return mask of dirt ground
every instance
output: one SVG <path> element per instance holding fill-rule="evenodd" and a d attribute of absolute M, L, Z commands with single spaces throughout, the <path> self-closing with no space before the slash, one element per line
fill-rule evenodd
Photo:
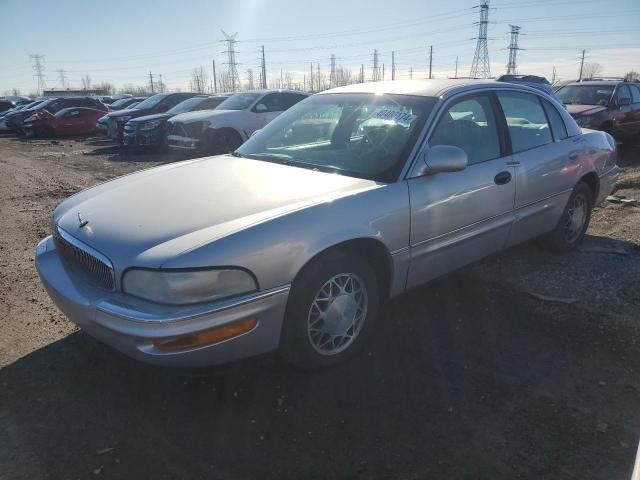
<path fill-rule="evenodd" d="M 51 210 L 64 198 L 93 183 L 176 159 L 167 154 L 123 151 L 104 142 L 89 139 L 23 140 L 8 135 L 0 138 L 0 474 L 0 479 L 154 478 L 158 479 L 333 478 L 462 479 L 628 479 L 632 471 L 640 429 L 640 206 L 607 202 L 595 210 L 589 234 L 580 250 L 567 255 L 550 254 L 530 243 L 496 255 L 393 300 L 383 310 L 379 329 L 369 349 L 355 360 L 332 370 L 313 374 L 294 371 L 271 354 L 218 368 L 178 371 L 147 366 L 128 359 L 79 331 L 55 308 L 41 287 L 34 266 L 34 247 L 47 233 Z M 618 194 L 640 200 L 640 149 L 624 148 L 618 161 L 624 168 Z"/>

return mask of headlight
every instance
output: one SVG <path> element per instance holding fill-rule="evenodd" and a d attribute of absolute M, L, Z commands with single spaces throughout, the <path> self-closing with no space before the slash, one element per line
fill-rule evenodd
<path fill-rule="evenodd" d="M 149 121 L 143 122 L 141 126 L 140 125 L 140 130 L 151 130 L 155 129 L 160 125 L 160 121 L 159 120 L 155 120 L 153 121 Z"/>
<path fill-rule="evenodd" d="M 185 271 L 131 269 L 124 274 L 123 281 L 123 291 L 134 296 L 159 303 L 179 305 L 183 305 L 210 301 L 256 291 L 257 286 L 252 276 L 244 270 L 234 269 L 217 269 Z"/>

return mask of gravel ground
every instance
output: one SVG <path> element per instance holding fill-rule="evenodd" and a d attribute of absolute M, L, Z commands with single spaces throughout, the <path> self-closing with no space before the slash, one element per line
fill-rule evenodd
<path fill-rule="evenodd" d="M 271 354 L 218 368 L 180 371 L 152 367 L 134 362 L 78 331 L 52 304 L 39 283 L 33 264 L 35 243 L 47 233 L 51 210 L 65 197 L 96 182 L 177 159 L 168 154 L 123 151 L 97 139 L 27 140 L 0 136 L 0 363 L 0 479 L 156 478 L 161 479 L 320 478 L 493 479 L 629 479 L 633 466 L 640 429 L 640 206 L 607 202 L 595 210 L 588 236 L 581 250 L 567 255 L 550 254 L 529 243 L 484 260 L 395 299 L 385 307 L 371 348 L 352 362 L 329 371 L 309 375 L 292 370 Z M 640 200 L 640 149 L 621 150 L 622 175 L 619 195 Z"/>

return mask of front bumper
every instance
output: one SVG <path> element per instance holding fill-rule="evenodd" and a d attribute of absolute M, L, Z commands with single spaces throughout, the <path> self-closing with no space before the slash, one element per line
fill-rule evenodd
<path fill-rule="evenodd" d="M 153 146 L 161 144 L 161 135 L 156 131 L 148 131 L 150 132 L 138 131 L 133 133 L 129 133 L 125 130 L 123 137 L 123 144 L 126 146 Z"/>
<path fill-rule="evenodd" d="M 50 235 L 39 243 L 36 250 L 36 266 L 42 282 L 53 301 L 68 318 L 93 337 L 135 359 L 152 364 L 176 367 L 198 367 L 224 363 L 271 351 L 277 348 L 289 290 L 287 285 L 205 305 L 179 307 L 156 304 L 138 299 L 119 292 L 108 292 L 92 286 L 62 262 Z M 243 319 L 256 319 L 258 323 L 253 330 L 219 343 L 175 351 L 160 351 L 152 343 L 152 339 L 178 337 L 213 328 Z"/>
<path fill-rule="evenodd" d="M 167 136 L 167 143 L 170 148 L 174 150 L 185 151 L 196 151 L 199 149 L 200 141 L 199 139 L 195 138 L 177 135 L 172 134 Z"/>
<path fill-rule="evenodd" d="M 97 134 L 106 135 L 108 134 L 108 127 L 106 123 L 96 123 L 95 127 L 95 131 Z"/>

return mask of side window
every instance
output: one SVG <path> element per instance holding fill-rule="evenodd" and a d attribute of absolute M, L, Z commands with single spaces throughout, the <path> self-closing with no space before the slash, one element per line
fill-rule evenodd
<path fill-rule="evenodd" d="M 304 95 L 299 94 L 295 93 L 282 93 L 284 110 L 288 109 L 297 103 L 306 98 L 306 96 Z"/>
<path fill-rule="evenodd" d="M 489 98 L 483 95 L 464 99 L 452 104 L 440 118 L 436 127 L 429 141 L 430 145 L 450 145 L 459 147 L 466 152 L 470 165 L 493 159 L 499 158 L 501 153 L 497 126 Z"/>
<path fill-rule="evenodd" d="M 635 105 L 635 103 L 640 103 L 640 86 L 636 85 L 630 85 L 629 88 L 631 89 L 632 97 L 632 101 Z"/>
<path fill-rule="evenodd" d="M 511 92 L 499 92 L 498 97 L 503 110 L 511 139 L 513 152 L 515 153 L 527 150 L 547 144 L 552 143 L 552 137 L 545 113 L 537 96 L 529 93 Z"/>
<path fill-rule="evenodd" d="M 274 112 L 279 112 L 285 110 L 284 105 L 284 98 L 282 93 L 272 93 L 264 96 L 258 103 L 266 106 L 266 110 L 263 110 L 259 113 Z"/>
<path fill-rule="evenodd" d="M 546 100 L 542 100 L 543 105 L 548 118 L 551 125 L 553 136 L 555 141 L 560 141 L 566 139 L 568 135 L 565 124 L 560 114 L 555 107 Z"/>
<path fill-rule="evenodd" d="M 168 109 L 173 107 L 179 103 L 187 99 L 187 97 L 179 95 L 174 95 L 164 100 L 164 104 L 167 108 Z"/>
<path fill-rule="evenodd" d="M 617 89 L 616 96 L 618 101 L 622 100 L 623 99 L 629 99 L 630 103 L 631 101 L 631 94 L 628 86 L 626 85 L 620 85 Z"/>

